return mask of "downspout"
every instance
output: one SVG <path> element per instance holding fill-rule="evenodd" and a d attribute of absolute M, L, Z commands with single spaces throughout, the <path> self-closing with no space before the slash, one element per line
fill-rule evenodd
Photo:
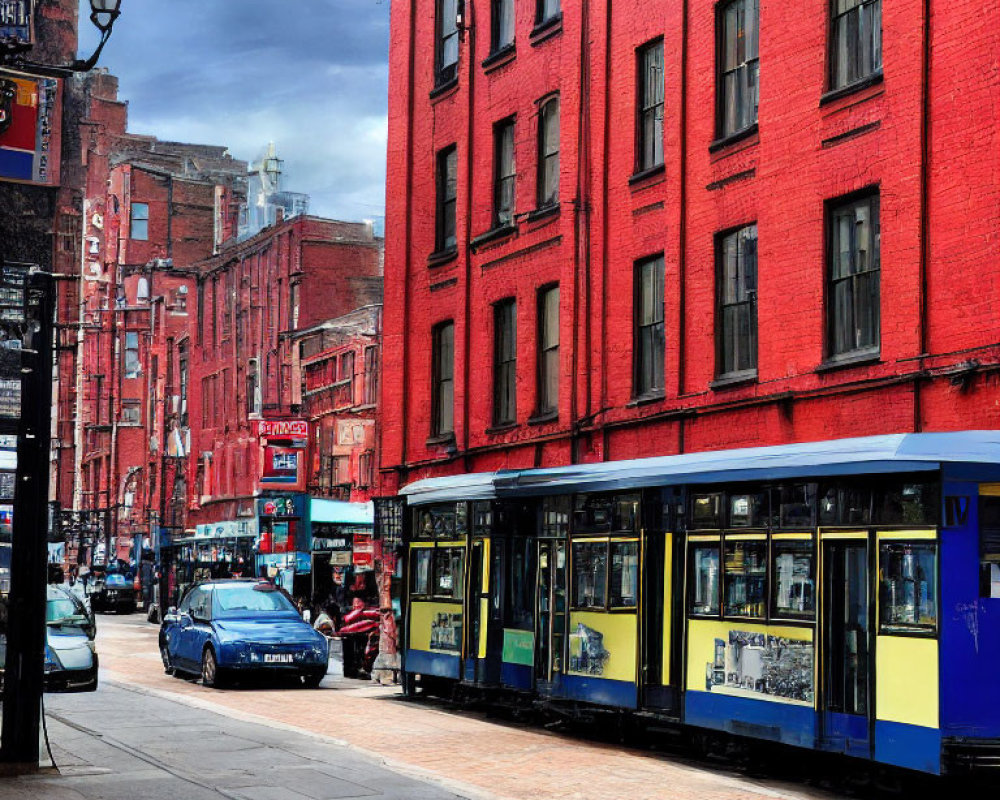
<path fill-rule="evenodd" d="M 74 406 L 75 413 L 74 434 L 74 468 L 72 506 L 73 512 L 79 512 L 82 508 L 82 491 L 83 431 L 84 423 L 83 418 L 84 372 L 83 368 L 85 344 L 85 319 L 86 299 L 84 290 L 86 285 L 85 279 L 87 256 L 87 222 L 90 209 L 90 200 L 84 196 L 82 207 L 80 266 L 78 294 L 79 309 L 76 342 L 76 357 L 74 382 L 76 395 Z"/>
<path fill-rule="evenodd" d="M 931 55 L 930 27 L 931 23 L 931 0 L 923 0 L 923 23 L 921 61 L 920 192 L 920 236 L 921 240 L 919 259 L 919 373 L 923 372 L 925 357 L 928 351 L 928 333 L 927 326 L 928 297 L 929 225 L 930 139 L 930 121 L 929 106 Z M 922 431 L 921 377 L 914 378 L 913 428 L 916 433 Z"/>
<path fill-rule="evenodd" d="M 173 197 L 173 193 L 174 185 L 172 176 L 168 175 L 167 180 L 167 249 L 166 254 L 167 258 L 172 260 L 173 256 L 172 227 Z"/>
<path fill-rule="evenodd" d="M 407 86 L 407 105 L 406 188 L 404 235 L 404 258 L 402 323 L 399 341 L 402 352 L 402 391 L 400 401 L 403 406 L 401 410 L 401 445 L 399 471 L 397 475 L 399 484 L 404 482 L 407 458 L 409 427 L 407 409 L 409 380 L 409 343 L 406 337 L 409 329 L 410 307 L 409 299 L 411 295 L 406 286 L 411 270 L 413 177 L 414 161 L 413 157 L 414 117 L 415 50 L 416 26 L 416 0 L 410 0 L 409 9 L 409 28 Z M 384 418 L 385 407 L 381 411 Z"/>
<path fill-rule="evenodd" d="M 687 156 L 687 95 L 689 0 L 682 0 L 682 11 L 680 90 L 681 95 L 679 121 L 680 169 L 678 240 L 679 238 L 678 261 L 678 327 L 677 396 L 683 395 L 685 383 L 686 303 L 685 297 L 686 285 L 686 260 Z M 684 418 L 678 420 L 678 453 L 685 453 Z"/>
<path fill-rule="evenodd" d="M 470 434 L 469 413 L 470 408 L 471 364 L 470 352 L 471 344 L 471 245 L 473 146 L 474 93 L 475 83 L 475 48 L 476 30 L 474 5 L 473 0 L 465 0 L 469 18 L 466 28 L 468 35 L 468 101 L 466 163 L 466 197 L 464 287 L 464 358 L 463 417 L 462 421 L 463 429 L 463 468 L 467 473 L 471 468 L 471 461 L 468 455 Z"/>

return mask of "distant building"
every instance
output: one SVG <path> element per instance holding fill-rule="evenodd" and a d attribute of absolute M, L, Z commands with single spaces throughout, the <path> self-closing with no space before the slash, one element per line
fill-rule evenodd
<path fill-rule="evenodd" d="M 274 144 L 270 142 L 262 157 L 250 167 L 246 205 L 242 211 L 239 227 L 239 239 L 244 240 L 255 235 L 265 228 L 275 225 L 281 220 L 309 214 L 309 195 L 286 191 L 281 188 L 282 167 L 283 161 L 277 157 Z"/>

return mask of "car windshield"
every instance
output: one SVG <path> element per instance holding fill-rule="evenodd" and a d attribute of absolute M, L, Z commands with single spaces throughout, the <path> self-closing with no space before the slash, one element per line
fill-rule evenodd
<path fill-rule="evenodd" d="M 46 621 L 49 623 L 57 623 L 65 621 L 70 622 L 78 622 L 86 619 L 81 610 L 75 602 L 68 598 L 55 598 L 47 600 L 46 613 Z"/>
<path fill-rule="evenodd" d="M 215 586 L 214 595 L 217 609 L 220 615 L 234 614 L 239 615 L 247 612 L 282 613 L 288 612 L 297 613 L 296 609 L 288 599 L 279 591 L 269 588 L 261 588 L 257 585 L 251 584 L 235 584 L 227 585 L 221 584 Z"/>

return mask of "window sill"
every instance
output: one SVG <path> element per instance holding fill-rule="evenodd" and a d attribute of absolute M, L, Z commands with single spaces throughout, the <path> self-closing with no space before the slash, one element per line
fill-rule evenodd
<path fill-rule="evenodd" d="M 452 89 L 456 88 L 458 84 L 458 77 L 457 74 L 448 80 L 436 85 L 429 93 L 429 97 L 431 100 L 435 100 L 444 96 L 449 93 Z"/>
<path fill-rule="evenodd" d="M 429 437 L 424 444 L 429 447 L 440 446 L 455 445 L 455 436 L 453 431 L 448 433 Z"/>
<path fill-rule="evenodd" d="M 559 415 L 557 410 L 535 414 L 527 419 L 527 424 L 534 426 L 557 422 Z"/>
<path fill-rule="evenodd" d="M 481 63 L 483 70 L 488 73 L 500 68 L 514 59 L 516 55 L 516 49 L 513 41 L 509 44 L 504 46 L 488 55 Z"/>
<path fill-rule="evenodd" d="M 867 88 L 883 83 L 883 72 L 880 70 L 852 83 L 842 87 L 828 91 L 821 95 L 819 102 L 821 107 L 835 101 L 853 94 Z"/>
<path fill-rule="evenodd" d="M 716 139 L 709 144 L 709 152 L 714 153 L 747 139 L 759 132 L 759 124 L 755 122 L 751 125 L 738 131 Z"/>
<path fill-rule="evenodd" d="M 629 186 L 634 186 L 645 181 L 650 178 L 665 174 L 665 164 L 661 164 L 638 171 L 631 176 L 628 180 Z"/>
<path fill-rule="evenodd" d="M 847 368 L 873 364 L 881 362 L 880 352 L 877 350 L 864 350 L 862 351 L 856 351 L 831 357 L 826 360 L 816 367 L 815 372 L 820 374 L 843 368 Z"/>
<path fill-rule="evenodd" d="M 664 389 L 657 389 L 635 397 L 626 404 L 626 408 L 632 408 L 660 401 L 666 398 Z"/>
<path fill-rule="evenodd" d="M 470 245 L 474 253 L 480 246 L 517 234 L 517 229 L 516 224 L 507 224 L 493 228 L 476 237 L 471 241 Z"/>
<path fill-rule="evenodd" d="M 545 20 L 538 21 L 530 34 L 530 45 L 536 46 L 556 35 L 561 33 L 563 16 L 561 12 Z"/>
<path fill-rule="evenodd" d="M 558 203 L 553 203 L 528 212 L 525 216 L 526 222 L 534 222 L 552 216 L 558 215 L 560 211 L 560 207 Z"/>
<path fill-rule="evenodd" d="M 758 373 L 756 369 L 730 373 L 725 374 L 720 376 L 708 385 L 713 390 L 735 388 L 756 382 L 758 377 Z"/>
<path fill-rule="evenodd" d="M 429 256 L 427 261 L 428 267 L 435 267 L 443 265 L 456 259 L 458 254 L 457 247 L 453 247 L 445 250 L 437 251 L 433 253 Z"/>
<path fill-rule="evenodd" d="M 517 428 L 518 424 L 515 422 L 510 422 L 508 423 L 503 423 L 494 425 L 486 429 L 485 433 L 489 435 L 495 435 L 508 432 Z"/>

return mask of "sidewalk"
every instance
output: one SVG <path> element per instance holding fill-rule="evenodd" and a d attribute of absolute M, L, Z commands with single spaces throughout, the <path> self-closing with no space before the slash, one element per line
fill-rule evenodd
<path fill-rule="evenodd" d="M 378 762 L 335 741 L 284 728 L 240 720 L 120 686 L 105 684 L 97 694 L 46 695 L 47 718 L 56 770 L 48 769 L 37 775 L 0 780 L 0 800 L 229 800 L 333 800 L 337 798 L 383 798 L 387 800 L 442 800 L 467 796 L 387 769 Z"/>

